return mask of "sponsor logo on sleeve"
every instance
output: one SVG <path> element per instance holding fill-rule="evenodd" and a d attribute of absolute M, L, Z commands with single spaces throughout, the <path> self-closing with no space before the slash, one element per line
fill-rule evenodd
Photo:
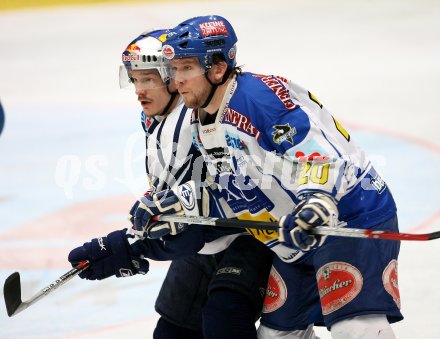
<path fill-rule="evenodd" d="M 370 179 L 370 182 L 373 188 L 376 189 L 379 194 L 380 194 L 385 190 L 386 186 L 386 184 L 384 180 L 378 175 L 375 177 Z"/>
<path fill-rule="evenodd" d="M 259 75 L 255 74 L 254 76 L 260 79 L 265 85 L 271 89 L 274 94 L 275 94 L 288 110 L 293 110 L 296 106 L 293 102 L 290 97 L 289 92 L 280 82 L 278 79 L 272 76 Z"/>
<path fill-rule="evenodd" d="M 399 309 L 401 308 L 400 295 L 398 284 L 398 280 L 397 261 L 393 258 L 384 270 L 382 277 L 383 284 L 385 289 L 392 297 L 394 301 Z"/>
<path fill-rule="evenodd" d="M 272 266 L 268 280 L 264 302 L 262 312 L 267 313 L 273 312 L 282 307 L 286 301 L 287 297 L 287 290 L 286 285 L 281 276 L 273 266 Z"/>
<path fill-rule="evenodd" d="M 353 300 L 361 291 L 363 283 L 363 278 L 361 273 L 356 267 L 344 262 L 331 262 L 321 267 L 316 274 L 318 285 L 318 289 L 321 302 L 322 310 L 323 315 L 327 315 L 343 307 Z"/>
<path fill-rule="evenodd" d="M 271 127 L 276 131 L 272 132 L 273 137 L 273 141 L 279 145 L 285 141 L 286 141 L 293 145 L 295 143 L 294 142 L 293 138 L 296 133 L 296 128 L 294 127 L 292 128 L 289 123 L 287 123 L 283 125 L 275 125 Z"/>

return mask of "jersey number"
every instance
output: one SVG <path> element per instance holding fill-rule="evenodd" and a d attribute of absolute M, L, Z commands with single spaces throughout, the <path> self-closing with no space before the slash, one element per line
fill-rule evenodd
<path fill-rule="evenodd" d="M 299 186 L 306 184 L 310 181 L 316 184 L 323 184 L 327 183 L 329 174 L 329 168 L 330 164 L 326 163 L 327 164 L 314 164 L 307 162 L 304 166 L 301 171 L 299 180 L 298 185 Z"/>

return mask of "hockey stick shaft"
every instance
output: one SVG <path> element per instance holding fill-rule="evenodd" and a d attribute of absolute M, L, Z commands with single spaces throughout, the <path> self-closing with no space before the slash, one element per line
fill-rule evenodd
<path fill-rule="evenodd" d="M 7 312 L 9 317 L 13 316 L 24 310 L 46 296 L 89 267 L 89 261 L 84 261 L 79 263 L 76 267 L 67 272 L 26 301 L 22 301 L 21 296 L 21 289 L 20 276 L 18 272 L 11 274 L 6 280 L 4 286 L 4 295 Z"/>
<path fill-rule="evenodd" d="M 324 226 L 319 226 L 310 230 L 310 233 L 318 235 L 322 235 L 343 237 L 366 238 L 374 239 L 401 240 L 411 240 L 416 241 L 432 240 L 440 238 L 440 231 L 424 234 L 413 234 L 388 231 L 382 231 L 367 229 L 348 228 L 342 227 L 336 228 Z M 278 231 L 279 225 L 275 222 L 271 222 L 244 220 L 219 218 L 193 216 L 173 215 L 160 215 L 153 218 L 159 221 L 179 222 L 191 224 L 198 224 L 211 226 L 224 227 L 246 228 L 253 229 Z"/>

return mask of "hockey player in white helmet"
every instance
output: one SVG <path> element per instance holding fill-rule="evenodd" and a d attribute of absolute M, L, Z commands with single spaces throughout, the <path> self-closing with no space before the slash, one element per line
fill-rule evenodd
<path fill-rule="evenodd" d="M 126 276 L 149 271 L 147 258 L 158 260 L 173 260 L 155 304 L 156 311 L 161 315 L 154 332 L 155 339 L 191 338 L 256 338 L 255 322 L 262 308 L 263 297 L 260 290 L 265 288 L 272 260 L 272 252 L 239 229 L 219 230 L 196 226 L 192 226 L 181 234 L 187 225 L 151 221 L 150 217 L 160 211 L 179 212 L 196 215 L 231 216 L 232 212 L 223 210 L 221 203 L 214 198 L 215 192 L 205 189 L 199 190 L 206 171 L 202 158 L 192 143 L 190 131 L 190 114 L 176 90 L 163 61 L 162 42 L 166 40 L 167 30 L 156 30 L 141 35 L 129 44 L 122 54 L 123 64 L 120 68 L 120 87 L 133 87 L 143 110 L 141 116 L 142 125 L 146 135 L 146 168 L 150 189 L 144 196 L 135 203 L 130 212 L 133 229 L 115 231 L 104 237 L 95 239 L 71 251 L 69 261 L 75 263 L 84 260 L 91 261 L 91 266 L 79 276 L 91 280 L 106 278 L 113 275 Z M 239 269 L 241 274 L 231 273 L 228 267 Z M 241 251 L 244 246 L 248 251 Z"/>

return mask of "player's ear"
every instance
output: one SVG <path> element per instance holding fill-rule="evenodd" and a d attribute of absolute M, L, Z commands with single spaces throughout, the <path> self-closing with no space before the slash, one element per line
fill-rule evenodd
<path fill-rule="evenodd" d="M 211 73 L 210 71 L 212 77 L 213 83 L 220 83 L 222 80 L 227 70 L 227 65 L 225 61 L 220 61 L 212 65 L 211 69 Z"/>

